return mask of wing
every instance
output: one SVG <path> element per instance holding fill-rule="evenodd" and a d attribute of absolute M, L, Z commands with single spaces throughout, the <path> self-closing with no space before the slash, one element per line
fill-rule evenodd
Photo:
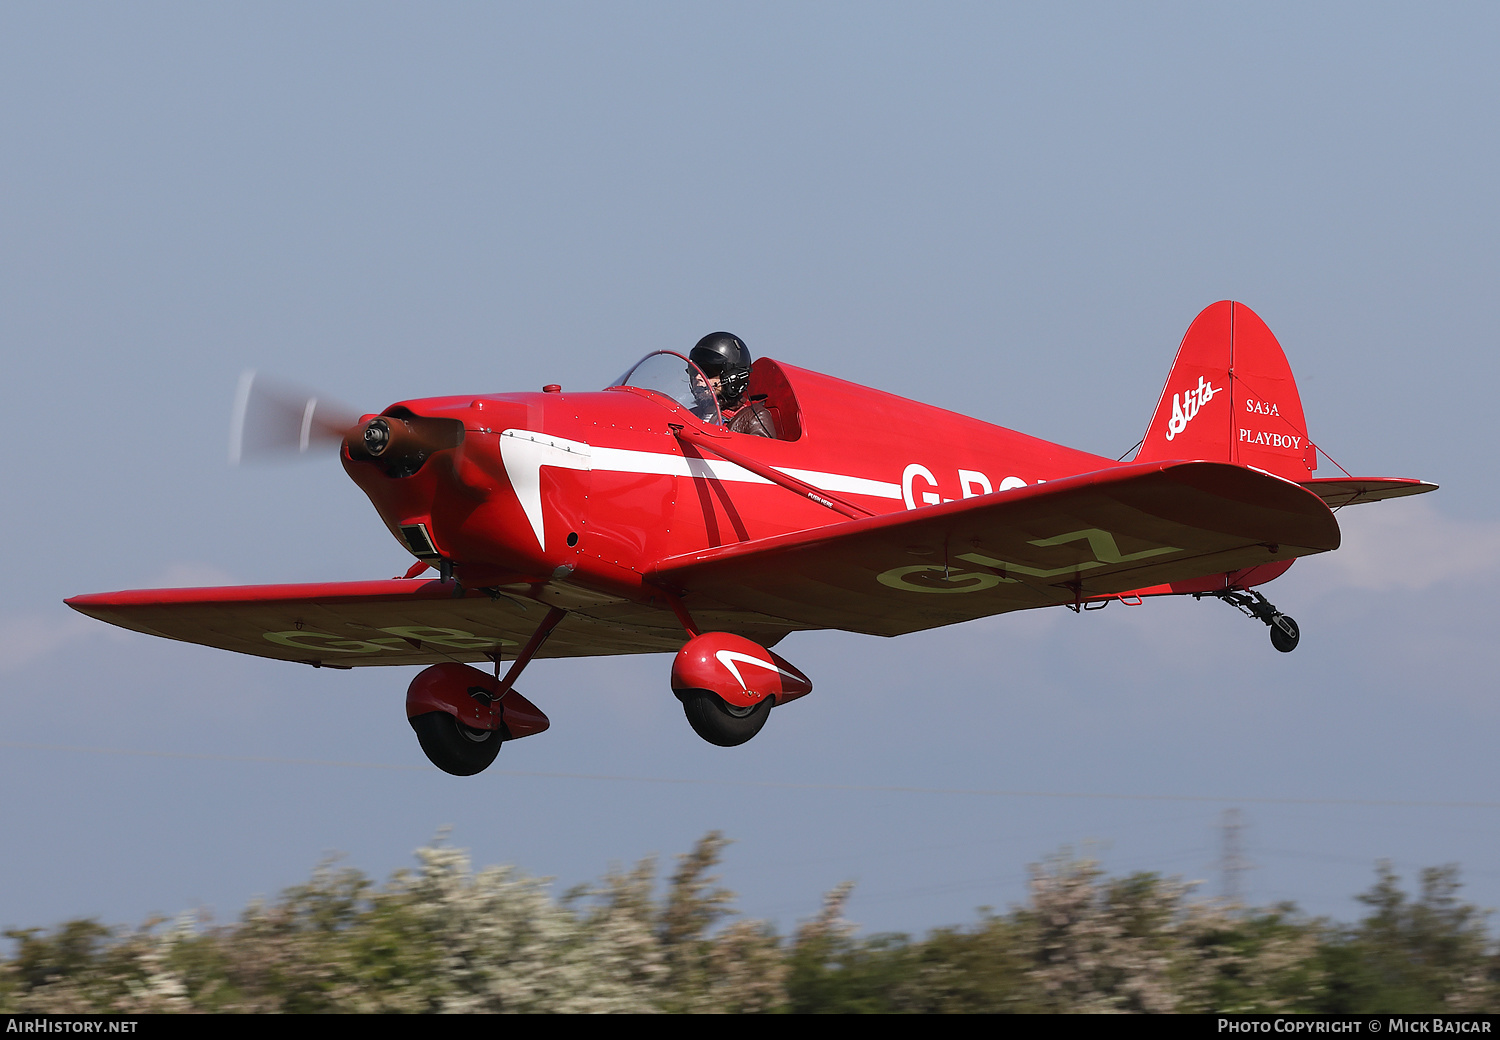
<path fill-rule="evenodd" d="M 1279 478 L 1222 463 L 1149 463 L 1125 466 L 992 495 L 841 523 L 799 533 L 712 549 L 663 561 L 652 572 L 654 582 L 683 594 L 699 624 L 773 645 L 790 630 L 829 627 L 889 636 L 1024 608 L 1051 605 L 1215 574 L 1337 548 L 1339 527 L 1319 497 Z M 115 592 L 74 597 L 67 605 L 100 620 L 139 632 L 275 659 L 337 667 L 485 661 L 494 653 L 511 654 L 532 634 L 552 599 L 467 590 L 457 597 L 449 583 L 397 579 L 388 581 Z M 600 597 L 588 603 L 558 603 L 571 608 L 537 656 L 550 657 L 676 652 L 684 637 L 670 612 Z"/>
<path fill-rule="evenodd" d="M 1338 548 L 1339 525 L 1319 496 L 1281 478 L 1229 463 L 1155 462 L 1118 467 L 1019 489 L 678 556 L 658 564 L 651 579 L 681 594 L 689 610 L 749 610 L 796 625 L 895 635 L 1019 609 L 1058 604 L 1224 572 Z"/>
<path fill-rule="evenodd" d="M 521 597 L 467 590 L 457 599 L 450 583 L 398 579 L 366 582 L 130 591 L 80 596 L 66 601 L 72 608 L 103 621 L 140 632 L 263 657 L 331 667 L 432 664 L 447 661 L 481 662 L 497 652 L 513 658 L 547 612 L 547 605 Z M 558 657 L 677 651 L 684 640 L 681 629 L 668 611 L 611 618 L 604 607 L 589 612 L 569 611 L 537 656 Z M 761 638 L 777 638 L 787 630 L 784 625 Z"/>

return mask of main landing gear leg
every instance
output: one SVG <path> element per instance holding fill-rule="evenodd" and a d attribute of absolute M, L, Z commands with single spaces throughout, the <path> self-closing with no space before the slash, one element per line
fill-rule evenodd
<path fill-rule="evenodd" d="M 1296 648 L 1300 639 L 1300 631 L 1294 619 L 1276 609 L 1265 596 L 1258 592 L 1249 590 L 1218 590 L 1205 593 L 1194 593 L 1194 599 L 1200 599 L 1205 595 L 1217 598 L 1235 607 L 1245 614 L 1260 621 L 1269 627 L 1271 643 L 1279 652 L 1288 653 Z"/>
<path fill-rule="evenodd" d="M 562 608 L 552 607 L 521 651 L 502 680 L 500 689 L 496 695 L 496 699 L 502 698 L 513 686 L 515 681 L 566 613 Z M 499 663 L 496 659 L 497 671 Z"/>
<path fill-rule="evenodd" d="M 503 742 L 545 730 L 549 724 L 544 714 L 513 689 L 516 679 L 567 612 L 555 607 L 550 610 L 511 665 L 503 680 L 498 677 L 499 656 L 495 656 L 496 678 L 457 662 L 433 665 L 415 677 L 407 694 L 407 716 L 425 754 L 435 766 L 453 775 L 468 776 L 481 772 L 493 762 Z"/>

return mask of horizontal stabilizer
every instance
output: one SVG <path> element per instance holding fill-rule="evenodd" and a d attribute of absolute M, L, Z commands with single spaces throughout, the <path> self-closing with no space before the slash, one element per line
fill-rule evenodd
<path fill-rule="evenodd" d="M 1410 478 L 1328 478 L 1301 481 L 1301 486 L 1318 495 L 1331 508 L 1427 493 L 1437 489 L 1439 485 Z"/>

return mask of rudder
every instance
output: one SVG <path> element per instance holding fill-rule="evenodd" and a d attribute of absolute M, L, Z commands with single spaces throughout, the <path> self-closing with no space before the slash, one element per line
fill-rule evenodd
<path fill-rule="evenodd" d="M 1300 396 L 1282 348 L 1265 323 L 1246 305 L 1222 300 L 1204 309 L 1192 322 L 1182 342 L 1135 461 L 1196 460 L 1230 462 L 1251 466 L 1295 482 L 1307 480 L 1316 467 L 1316 450 L 1308 438 Z"/>

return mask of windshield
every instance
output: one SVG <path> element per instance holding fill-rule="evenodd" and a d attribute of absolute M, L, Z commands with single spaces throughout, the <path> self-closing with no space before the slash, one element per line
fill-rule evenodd
<path fill-rule="evenodd" d="M 626 386 L 647 390 L 663 395 L 705 422 L 723 424 L 715 396 L 702 372 L 684 356 L 670 351 L 659 351 L 648 355 L 637 363 L 611 386 Z"/>

